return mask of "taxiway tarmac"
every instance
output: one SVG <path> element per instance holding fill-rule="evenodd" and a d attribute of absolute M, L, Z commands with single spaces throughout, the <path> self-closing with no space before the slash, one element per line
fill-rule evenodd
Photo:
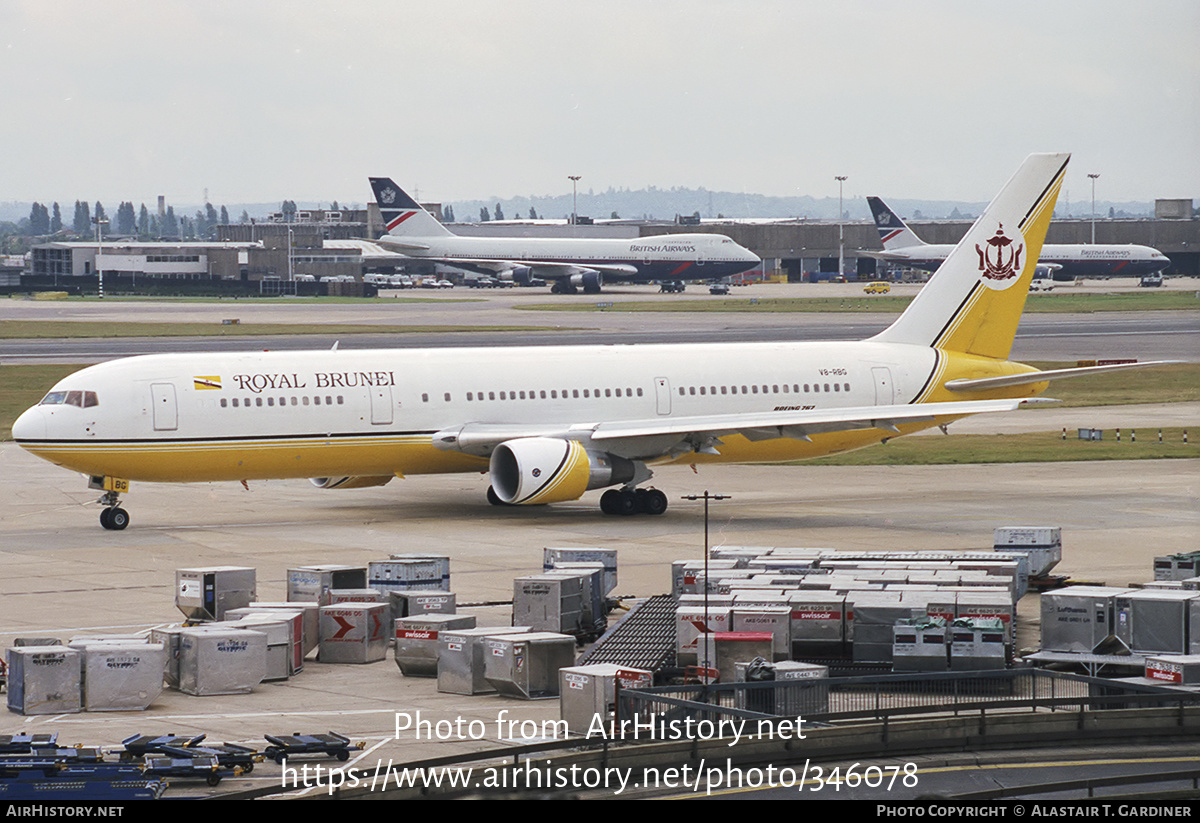
<path fill-rule="evenodd" d="M 593 492 L 577 503 L 499 510 L 484 502 L 485 479 L 476 475 L 418 477 L 373 489 L 322 492 L 302 480 L 252 483 L 248 492 L 236 484 L 137 485 L 126 499 L 133 523 L 124 533 L 103 531 L 82 480 L 5 444 L 0 445 L 0 488 L 6 501 L 0 519 L 0 646 L 21 635 L 54 636 L 136 632 L 181 619 L 173 604 L 176 568 L 238 564 L 255 567 L 261 599 L 284 599 L 286 568 L 311 563 L 361 563 L 401 552 L 431 552 L 451 556 L 451 585 L 461 604 L 510 600 L 514 576 L 538 572 L 543 546 L 608 547 L 619 549 L 619 594 L 643 596 L 669 591 L 670 561 L 702 555 L 703 525 L 701 505 L 677 498 L 707 489 L 732 496 L 712 507 L 712 544 L 833 546 L 851 549 L 946 549 L 987 547 L 995 526 L 1041 524 L 1064 527 L 1064 574 L 1121 585 L 1151 579 L 1154 555 L 1195 550 L 1200 528 L 1200 460 L 915 467 L 736 466 L 659 469 L 654 482 L 673 498 L 663 517 L 612 518 L 599 514 Z M 528 741 L 504 720 L 541 722 L 558 718 L 558 702 L 441 695 L 432 680 L 402 677 L 391 658 L 371 665 L 308 664 L 305 671 L 286 683 L 262 685 L 247 695 L 202 698 L 166 690 L 148 711 L 23 717 L 9 711 L 0 722 L 0 733 L 59 731 L 61 742 L 111 746 L 134 733 L 207 733 L 210 741 L 239 741 L 262 746 L 262 733 L 337 731 L 368 743 L 360 768 L 381 759 L 399 762 Z M 483 740 L 416 740 L 411 732 L 395 734 L 396 712 L 419 712 L 429 720 L 479 719 L 487 731 Z M 222 784 L 222 789 L 279 783 L 279 770 L 268 763 L 249 776 Z M 1020 642 L 1036 639 L 1037 598 L 1020 604 Z M 474 608 L 482 626 L 509 623 L 506 606 Z M 181 784 L 171 794 L 202 794 L 210 790 Z"/>

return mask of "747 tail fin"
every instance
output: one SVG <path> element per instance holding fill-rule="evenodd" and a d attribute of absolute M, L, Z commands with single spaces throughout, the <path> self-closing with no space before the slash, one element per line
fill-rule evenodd
<path fill-rule="evenodd" d="M 899 216 L 878 197 L 870 196 L 867 200 L 875 221 L 880 241 L 885 251 L 892 251 L 909 247 L 926 245 L 904 222 Z"/>
<path fill-rule="evenodd" d="M 999 359 L 1008 357 L 1065 172 L 1069 154 L 1031 154 L 970 229 L 899 318 L 872 340 L 928 346 L 949 351 Z"/>
<path fill-rule="evenodd" d="M 395 237 L 421 237 L 450 235 L 452 233 L 389 178 L 369 178 L 370 183 L 388 235 Z"/>

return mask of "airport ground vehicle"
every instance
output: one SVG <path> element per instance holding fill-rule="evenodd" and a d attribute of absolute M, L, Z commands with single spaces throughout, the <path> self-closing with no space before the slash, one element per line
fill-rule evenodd
<path fill-rule="evenodd" d="M 889 283 L 885 281 L 876 281 L 870 283 L 863 288 L 864 293 L 869 294 L 886 294 L 890 292 L 891 288 Z"/>

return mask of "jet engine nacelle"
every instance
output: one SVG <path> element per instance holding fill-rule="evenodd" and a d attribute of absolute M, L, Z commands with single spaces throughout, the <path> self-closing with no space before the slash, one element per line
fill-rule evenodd
<path fill-rule="evenodd" d="M 310 478 L 310 482 L 319 488 L 326 489 L 347 489 L 372 487 L 385 485 L 392 479 L 394 475 L 384 476 L 355 476 Z"/>
<path fill-rule="evenodd" d="M 521 505 L 544 504 L 578 499 L 586 490 L 627 482 L 635 476 L 633 461 L 605 453 L 588 451 L 579 442 L 554 438 L 532 437 L 506 441 L 492 451 L 489 470 L 492 488 L 497 498 L 506 504 Z"/>
<path fill-rule="evenodd" d="M 499 279 L 512 282 L 521 286 L 528 286 L 531 282 L 533 277 L 532 268 L 527 266 L 516 266 L 501 273 Z"/>
<path fill-rule="evenodd" d="M 582 288 L 586 294 L 600 293 L 603 282 L 603 277 L 601 272 L 597 271 L 590 271 L 570 276 L 569 281 L 574 288 Z"/>

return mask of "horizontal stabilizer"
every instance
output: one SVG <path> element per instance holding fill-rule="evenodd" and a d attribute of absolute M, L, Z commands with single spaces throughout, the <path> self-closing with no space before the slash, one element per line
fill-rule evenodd
<path fill-rule="evenodd" d="M 1150 361 L 1138 363 L 1125 363 L 1032 372 L 1014 375 L 990 378 L 953 380 L 946 383 L 945 388 L 957 392 L 967 392 L 980 391 L 1046 382 L 1055 380 L 1086 376 L 1121 370 L 1178 364 L 1184 361 Z"/>

